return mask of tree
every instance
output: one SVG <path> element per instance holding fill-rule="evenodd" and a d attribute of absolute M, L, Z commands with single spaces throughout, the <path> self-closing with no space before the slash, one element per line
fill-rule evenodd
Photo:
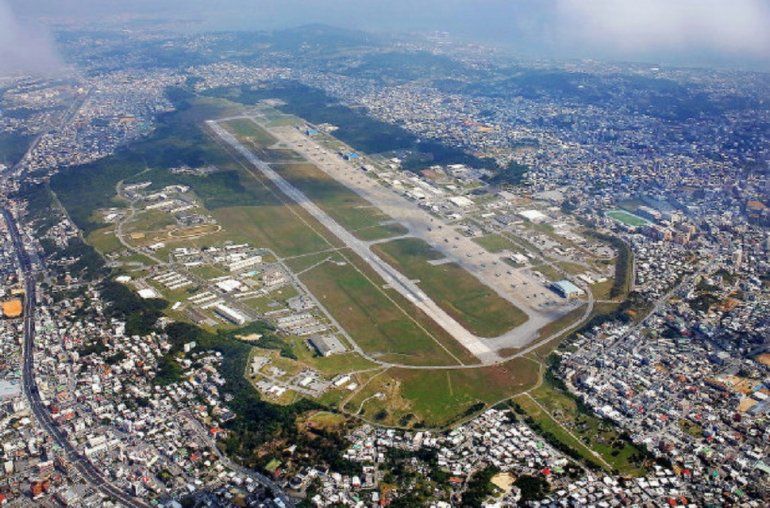
<path fill-rule="evenodd" d="M 534 501 L 542 499 L 550 492 L 550 485 L 546 479 L 540 476 L 520 475 L 513 484 L 521 490 L 521 501 Z"/>

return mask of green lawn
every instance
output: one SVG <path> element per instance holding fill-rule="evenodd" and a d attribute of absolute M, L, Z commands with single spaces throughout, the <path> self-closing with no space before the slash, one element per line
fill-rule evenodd
<path fill-rule="evenodd" d="M 243 118 L 228 121 L 223 123 L 223 126 L 241 138 L 246 138 L 250 141 L 259 145 L 268 146 L 275 144 L 278 141 L 273 136 L 250 119 Z"/>
<path fill-rule="evenodd" d="M 555 282 L 563 279 L 566 277 L 561 272 L 552 266 L 545 263 L 531 266 L 531 270 L 536 271 L 540 273 L 547 279 L 552 282 Z"/>
<path fill-rule="evenodd" d="M 126 249 L 120 242 L 115 235 L 113 226 L 109 226 L 104 228 L 94 231 L 87 236 L 86 241 L 98 250 L 101 254 L 105 255 L 110 253 L 122 251 Z"/>
<path fill-rule="evenodd" d="M 475 238 L 472 240 L 480 245 L 489 252 L 496 253 L 506 250 L 513 252 L 521 252 L 522 250 L 511 240 L 499 234 L 490 234 Z"/>
<path fill-rule="evenodd" d="M 421 428 L 444 427 L 476 414 L 531 387 L 537 382 L 538 364 L 525 358 L 518 358 L 501 365 L 471 369 L 454 369 L 422 370 L 391 368 L 360 390 L 346 407 L 347 411 L 355 411 L 363 401 L 369 399 L 364 406 L 363 416 L 387 425 L 414 426 Z M 385 395 L 384 399 L 373 398 L 374 393 L 381 393 Z M 377 414 L 384 410 L 388 415 Z"/>
<path fill-rule="evenodd" d="M 301 279 L 321 302 L 364 350 L 388 360 L 408 364 L 449 365 L 459 363 L 433 340 L 423 325 L 406 313 L 405 309 L 397 307 L 385 292 L 376 287 L 360 272 L 347 262 L 342 265 L 332 262 L 327 262 L 301 275 Z M 339 261 L 341 257 L 337 255 L 333 258 Z"/>
<path fill-rule="evenodd" d="M 554 263 L 566 272 L 573 275 L 577 275 L 585 273 L 591 269 L 580 264 L 562 261 Z"/>
<path fill-rule="evenodd" d="M 372 249 L 387 262 L 410 278 L 419 280 L 420 287 L 440 306 L 473 333 L 483 337 L 494 337 L 500 335 L 525 322 L 527 318 L 524 312 L 502 298 L 457 264 L 449 263 L 433 266 L 428 261 L 442 258 L 440 253 L 434 250 L 421 239 L 408 238 L 375 245 Z"/>
<path fill-rule="evenodd" d="M 606 213 L 607 216 L 620 222 L 628 226 L 635 227 L 643 226 L 649 224 L 647 220 L 638 216 L 623 210 L 614 210 Z"/>
<path fill-rule="evenodd" d="M 401 394 L 408 400 L 412 401 L 412 410 L 429 425 L 440 426 L 467 415 L 470 408 L 479 413 L 482 407 L 473 408 L 475 404 L 493 405 L 537 383 L 538 364 L 524 358 L 517 358 L 503 365 L 473 369 L 464 369 L 419 371 L 399 369 L 392 369 L 389 373 L 401 382 Z"/>
<path fill-rule="evenodd" d="M 405 227 L 385 229 L 379 224 L 393 219 L 354 192 L 319 169 L 314 164 L 305 164 L 273 164 L 273 169 L 294 186 L 300 190 L 309 198 L 341 225 L 356 236 L 362 239 L 384 238 L 386 233 L 391 232 L 391 236 L 406 233 Z M 379 231 L 370 231 L 369 228 L 379 228 Z"/>
<path fill-rule="evenodd" d="M 165 212 L 153 210 L 140 212 L 135 215 L 131 221 L 126 223 L 123 230 L 124 236 L 128 236 L 132 233 L 148 233 L 155 232 L 167 227 L 175 224 L 173 217 L 169 214 Z"/>
<path fill-rule="evenodd" d="M 336 375 L 378 368 L 378 365 L 366 359 L 357 353 L 352 352 L 341 354 L 337 354 L 327 357 L 314 356 L 314 353 L 309 350 L 302 339 L 303 345 L 297 345 L 294 349 L 298 356 L 300 361 L 316 369 L 325 376 L 332 377 Z"/>
<path fill-rule="evenodd" d="M 247 242 L 256 246 L 270 248 L 280 256 L 293 256 L 327 249 L 331 247 L 323 237 L 317 234 L 290 212 L 300 208 L 296 205 L 279 205 L 267 204 L 259 206 L 246 206 L 218 209 L 213 213 L 217 220 L 228 232 L 228 236 L 235 242 Z"/>

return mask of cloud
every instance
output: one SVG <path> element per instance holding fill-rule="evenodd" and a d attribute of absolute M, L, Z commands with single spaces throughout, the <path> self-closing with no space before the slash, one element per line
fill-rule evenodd
<path fill-rule="evenodd" d="M 711 54 L 718 57 L 734 56 L 743 58 L 764 60 L 770 58 L 770 3 L 765 0 L 556 0 L 555 13 L 557 25 L 564 35 L 560 38 L 562 43 L 582 45 L 588 50 L 620 55 L 664 54 L 670 52 L 682 54 L 687 53 Z"/>
<path fill-rule="evenodd" d="M 16 16 L 5 0 L 0 0 L 0 75 L 4 75 L 20 73 L 37 74 L 49 74 L 61 69 L 63 65 L 61 60 L 55 49 L 53 42 L 47 30 L 43 27 L 36 23 L 22 21 Z"/>

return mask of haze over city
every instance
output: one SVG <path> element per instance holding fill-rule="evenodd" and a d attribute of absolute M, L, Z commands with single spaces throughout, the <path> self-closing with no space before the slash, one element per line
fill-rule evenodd
<path fill-rule="evenodd" d="M 136 0 L 0 0 L 0 506 L 156 507 L 367 508 L 768 507 L 770 503 L 770 101 L 770 2 L 755 0 L 411 0 Z"/>
<path fill-rule="evenodd" d="M 698 66 L 711 66 L 770 70 L 770 3 L 765 0 L 684 0 L 672 2 L 665 0 L 487 0 L 395 0 L 384 2 L 372 0 L 226 0 L 215 3 L 199 0 L 122 1 L 113 0 L 1 0 L 0 7 L 1 47 L 6 49 L 3 65 L 31 65 L 30 60 L 42 59 L 49 66 L 56 51 L 40 21 L 53 25 L 80 19 L 95 26 L 132 27 L 137 23 L 179 19 L 178 30 L 249 30 L 280 29 L 305 24 L 320 23 L 352 29 L 404 32 L 431 30 L 448 31 L 454 36 L 509 48 L 525 56 L 555 58 L 591 58 Z"/>

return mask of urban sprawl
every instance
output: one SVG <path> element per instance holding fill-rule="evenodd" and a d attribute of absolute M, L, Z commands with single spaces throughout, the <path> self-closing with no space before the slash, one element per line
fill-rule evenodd
<path fill-rule="evenodd" d="M 355 42 L 331 28 L 308 27 L 287 33 L 172 35 L 135 31 L 118 38 L 73 30 L 64 43 L 73 67 L 57 78 L 0 77 L 0 301 L 0 506 L 517 506 L 766 506 L 770 500 L 770 86 L 768 75 L 626 64 L 527 62 L 438 34 L 384 42 Z M 397 345 L 369 344 L 353 319 L 361 296 L 353 296 L 341 311 L 317 272 L 364 274 L 390 309 L 407 309 L 403 331 L 435 339 L 412 358 Z M 321 232 L 319 241 L 285 227 L 286 238 L 271 237 L 270 224 L 244 214 L 265 236 L 251 236 L 230 216 L 249 192 L 261 192 L 278 210 L 273 221 L 294 217 Z M 447 295 L 433 273 L 459 273 L 501 319 L 490 325 Z M 87 185 L 106 185 L 108 198 L 74 198 L 68 189 L 83 168 L 99 168 Z M 174 158 L 173 145 L 193 133 L 227 156 L 196 155 Z M 303 116 L 301 93 L 319 95 L 340 120 Z M 409 382 L 416 375 L 446 383 L 458 408 L 431 405 L 430 382 Z M 500 396 L 458 393 L 477 372 Z M 383 127 L 381 151 L 350 132 Z M 133 157 L 132 148 L 160 136 L 177 140 Z M 196 112 L 181 127 L 166 120 L 184 112 L 183 104 Z M 294 234 L 319 247 L 296 249 L 285 240 Z M 137 48 L 149 47 L 171 56 L 156 60 Z M 323 51 L 314 37 L 340 41 Z M 394 132 L 417 141 L 396 147 Z M 307 181 L 330 181 L 318 194 Z M 351 193 L 339 201 L 324 201 L 332 192 Z M 240 170 L 255 180 L 229 180 Z M 372 124 L 346 126 L 352 117 Z"/>

